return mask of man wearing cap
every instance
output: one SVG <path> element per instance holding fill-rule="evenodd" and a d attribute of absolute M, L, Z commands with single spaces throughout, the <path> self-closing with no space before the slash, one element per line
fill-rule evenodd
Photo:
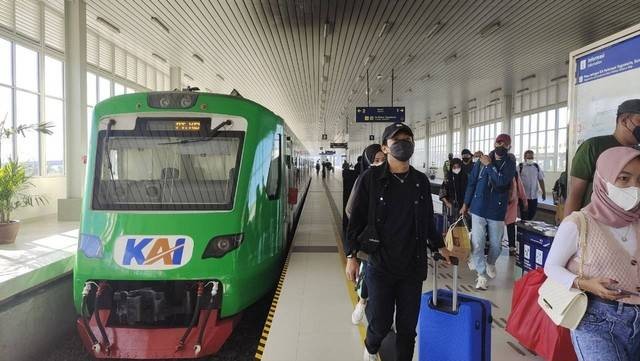
<path fill-rule="evenodd" d="M 413 133 L 410 128 L 402 123 L 394 123 L 383 130 L 382 149 L 387 156 L 387 162 L 380 166 L 365 170 L 357 186 L 347 233 L 347 260 L 346 273 L 349 280 L 355 281 L 358 270 L 358 261 L 355 257 L 359 249 L 368 252 L 368 263 L 366 281 L 369 297 L 367 308 L 368 324 L 363 360 L 372 361 L 378 359 L 376 355 L 384 338 L 390 330 L 393 323 L 395 308 L 396 342 L 396 360 L 411 360 L 413 355 L 422 286 L 427 274 L 427 248 L 441 253 L 448 261 L 449 253 L 445 247 L 440 233 L 436 231 L 430 185 L 426 175 L 410 166 L 409 161 L 414 151 Z"/>
<path fill-rule="evenodd" d="M 472 253 L 470 264 L 477 272 L 476 289 L 486 290 L 488 278 L 496 278 L 496 269 L 495 264 L 501 252 L 504 229 L 504 223 L 509 197 L 509 191 L 516 172 L 515 158 L 508 155 L 511 144 L 511 137 L 506 134 L 500 134 L 495 141 L 495 148 L 488 156 L 483 154 L 475 164 L 468 181 L 464 204 L 460 212 L 462 214 L 471 213 L 472 223 Z M 487 232 L 490 244 L 489 253 L 485 260 L 484 254 Z"/>
<path fill-rule="evenodd" d="M 592 185 L 597 159 L 601 153 L 610 148 L 618 146 L 634 146 L 640 143 L 640 99 L 629 99 L 620 104 L 617 110 L 616 127 L 613 134 L 595 137 L 588 139 L 581 144 L 577 150 L 571 163 L 569 188 L 565 204 L 564 215 L 567 216 L 573 212 L 579 210 L 590 203 L 592 191 Z"/>
<path fill-rule="evenodd" d="M 468 177 L 470 175 L 472 170 L 473 170 L 474 163 L 472 160 L 473 155 L 472 154 L 469 149 L 463 149 L 461 153 L 462 161 L 462 168 L 463 172 L 467 174 Z"/>

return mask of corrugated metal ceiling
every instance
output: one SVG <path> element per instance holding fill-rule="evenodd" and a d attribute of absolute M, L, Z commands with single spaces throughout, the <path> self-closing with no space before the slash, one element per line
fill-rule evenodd
<path fill-rule="evenodd" d="M 640 2 L 619 0 L 610 1 L 582 0 L 384 1 L 240 0 L 187 0 L 183 1 L 87 0 L 88 24 L 106 33 L 110 30 L 95 21 L 97 16 L 107 19 L 122 31 L 112 37 L 116 42 L 149 54 L 157 53 L 192 76 L 197 85 L 228 94 L 234 87 L 244 96 L 263 104 L 283 117 L 300 137 L 312 144 L 319 139 L 325 128 L 331 140 L 344 126 L 346 117 L 353 119 L 356 105 L 366 105 L 364 74 L 369 67 L 372 105 L 388 105 L 391 100 L 390 72 L 395 69 L 394 103 L 406 106 L 409 118 L 422 121 L 430 114 L 452 108 L 464 109 L 469 98 L 500 86 L 508 93 L 523 75 L 563 68 L 569 52 L 635 23 L 640 16 Z M 156 17 L 168 27 L 168 32 L 154 22 L 151 17 Z M 491 32 L 493 22 L 501 25 Z M 200 62 L 193 54 L 200 56 L 204 62 Z"/>

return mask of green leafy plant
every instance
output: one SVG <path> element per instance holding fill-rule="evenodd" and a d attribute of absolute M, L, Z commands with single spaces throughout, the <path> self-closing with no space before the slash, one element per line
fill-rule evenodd
<path fill-rule="evenodd" d="M 24 207 L 40 206 L 48 203 L 47 198 L 43 195 L 35 195 L 27 193 L 34 186 L 31 182 L 31 177 L 26 174 L 26 168 L 15 159 L 9 159 L 0 166 L 0 223 L 9 223 L 11 220 L 11 213 L 17 209 Z M 44 134 L 52 134 L 53 123 L 43 123 L 23 125 L 15 127 L 5 127 L 5 123 L 7 118 L 7 113 L 4 118 L 0 123 L 0 138 L 9 138 L 14 135 L 20 135 L 25 136 L 25 132 L 29 131 L 33 131 Z"/>

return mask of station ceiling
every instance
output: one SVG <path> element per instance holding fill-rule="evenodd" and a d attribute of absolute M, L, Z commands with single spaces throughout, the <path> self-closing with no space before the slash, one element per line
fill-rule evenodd
<path fill-rule="evenodd" d="M 367 104 L 366 72 L 369 68 L 370 105 L 391 105 L 391 69 L 395 71 L 393 104 L 406 106 L 409 121 L 425 120 L 430 114 L 452 108 L 464 109 L 468 99 L 501 86 L 507 93 L 527 74 L 549 71 L 565 72 L 569 52 L 637 23 L 640 16 L 640 2 L 636 0 L 567 0 L 559 1 L 537 0 L 427 1 L 374 0 L 366 1 L 342 0 L 321 1 L 313 0 L 183 0 L 87 0 L 87 23 L 104 34 L 111 34 L 115 43 L 147 53 L 157 53 L 192 76 L 196 85 L 226 94 L 235 88 L 245 97 L 259 102 L 283 117 L 308 145 L 316 145 L 325 129 L 331 140 L 344 131 L 346 121 L 354 123 L 355 107 Z M 100 16 L 119 28 L 119 34 L 97 20 Z"/>

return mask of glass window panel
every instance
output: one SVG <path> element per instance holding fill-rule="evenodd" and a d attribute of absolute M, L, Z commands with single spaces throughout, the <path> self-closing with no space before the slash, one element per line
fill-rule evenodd
<path fill-rule="evenodd" d="M 567 127 L 567 107 L 563 107 L 558 109 L 558 128 L 563 128 Z"/>
<path fill-rule="evenodd" d="M 546 112 L 542 112 L 538 114 L 538 129 L 542 131 L 543 130 L 547 130 L 546 123 Z"/>
<path fill-rule="evenodd" d="M 11 127 L 12 123 L 12 92 L 11 88 L 0 86 L 0 122 L 4 122 L 6 127 Z M 0 163 L 4 163 L 8 159 L 13 158 L 13 151 L 12 138 L 7 138 L 3 137 L 0 140 Z"/>
<path fill-rule="evenodd" d="M 496 132 L 495 136 L 498 137 L 496 136 L 502 132 L 502 122 L 497 122 L 496 125 Z"/>
<path fill-rule="evenodd" d="M 26 131 L 24 136 L 17 136 L 17 157 L 19 162 L 24 164 L 28 175 L 39 175 L 39 134 L 33 131 Z M 38 123 L 38 96 L 34 94 L 21 91 L 16 91 L 16 125 L 29 125 Z"/>
<path fill-rule="evenodd" d="M 520 117 L 516 117 L 514 120 L 514 124 L 515 134 L 520 134 L 521 132 L 521 119 Z"/>
<path fill-rule="evenodd" d="M 87 120 L 89 124 L 91 124 L 93 116 L 93 108 L 92 106 L 88 106 L 87 109 Z"/>
<path fill-rule="evenodd" d="M 530 120 L 528 115 L 522 117 L 522 130 L 523 134 L 528 133 L 530 129 Z"/>
<path fill-rule="evenodd" d="M 135 89 L 127 87 L 126 90 L 126 92 L 124 93 L 128 94 L 135 93 L 136 91 Z"/>
<path fill-rule="evenodd" d="M 98 97 L 99 101 L 102 101 L 110 97 L 111 97 L 111 81 L 108 79 L 101 77 L 99 77 L 98 88 Z"/>
<path fill-rule="evenodd" d="M 554 154 L 555 150 L 555 132 L 554 130 L 551 130 L 547 131 L 547 153 L 550 154 Z"/>
<path fill-rule="evenodd" d="M 537 151 L 539 153 L 542 155 L 542 154 L 546 154 L 546 133 L 544 132 L 540 132 L 539 134 L 538 132 Z"/>
<path fill-rule="evenodd" d="M 555 126 L 556 114 L 556 109 L 547 111 L 547 124 L 548 129 L 555 129 L 556 125 Z"/>
<path fill-rule="evenodd" d="M 565 128 L 563 129 L 559 129 L 558 132 L 558 154 L 565 153 L 566 151 L 566 145 L 567 129 Z"/>
<path fill-rule="evenodd" d="M 45 91 L 46 95 L 61 98 L 63 97 L 63 65 L 62 61 L 52 58 L 48 56 L 45 56 L 45 68 L 44 72 L 45 80 Z"/>
<path fill-rule="evenodd" d="M 92 73 L 87 73 L 87 105 L 90 106 L 94 106 L 97 102 L 97 82 L 96 75 Z"/>
<path fill-rule="evenodd" d="M 536 132 L 538 129 L 538 124 L 537 120 L 538 120 L 537 114 L 532 114 L 530 117 L 530 131 L 532 132 Z"/>
<path fill-rule="evenodd" d="M 557 162 L 558 161 L 557 167 L 557 171 L 561 172 L 566 170 L 566 154 L 562 153 L 564 154 L 558 154 Z"/>
<path fill-rule="evenodd" d="M 15 45 L 15 52 L 16 76 L 16 86 L 23 89 L 29 90 L 34 92 L 38 92 L 38 54 L 37 52 L 19 45 Z"/>
<path fill-rule="evenodd" d="M 0 83 L 10 85 L 12 85 L 12 62 L 11 47 L 11 43 L 8 41 L 0 38 Z"/>
<path fill-rule="evenodd" d="M 54 127 L 52 130 L 53 134 L 44 136 L 45 149 L 46 175 L 64 175 L 64 166 L 63 162 L 64 158 L 64 137 L 63 130 L 64 104 L 62 100 L 47 97 L 45 100 L 45 114 L 44 121 L 52 123 Z"/>
<path fill-rule="evenodd" d="M 530 149 L 529 146 L 529 137 L 528 135 L 524 135 L 522 139 L 522 145 L 523 155 L 525 151 Z"/>
<path fill-rule="evenodd" d="M 125 88 L 123 85 L 116 82 L 114 82 L 114 96 L 125 94 Z"/>

